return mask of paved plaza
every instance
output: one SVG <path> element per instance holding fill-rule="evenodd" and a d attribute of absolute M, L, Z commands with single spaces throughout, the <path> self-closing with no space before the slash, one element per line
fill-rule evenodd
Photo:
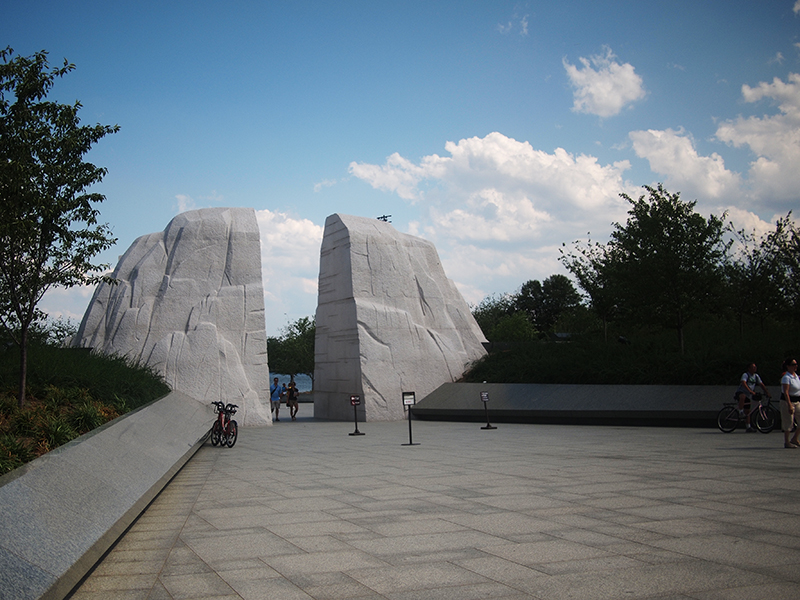
<path fill-rule="evenodd" d="M 272 427 L 242 430 L 233 450 L 203 446 L 74 593 L 73 600 L 391 599 L 404 600 L 540 599 L 544 600 L 629 598 L 778 600 L 800 597 L 800 450 L 784 450 L 782 434 L 725 434 L 709 429 L 500 424 L 496 430 L 482 430 L 480 423 L 413 421 L 413 446 L 409 446 L 408 422 L 358 423 L 365 436 L 350 436 L 354 423 L 314 421 L 312 405 L 303 404 L 298 422 L 283 419 Z"/>

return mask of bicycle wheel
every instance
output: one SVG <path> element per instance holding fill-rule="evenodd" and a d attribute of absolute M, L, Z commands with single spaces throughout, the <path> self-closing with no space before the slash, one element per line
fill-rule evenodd
<path fill-rule="evenodd" d="M 739 412 L 737 408 L 733 406 L 728 406 L 720 410 L 717 417 L 717 423 L 718 427 L 722 432 L 729 433 L 734 431 L 737 427 L 739 423 Z"/>
<path fill-rule="evenodd" d="M 755 427 L 762 433 L 770 433 L 774 428 L 778 420 L 777 412 L 772 406 L 763 407 L 763 411 L 757 411 L 755 414 Z"/>
<path fill-rule="evenodd" d="M 216 446 L 221 443 L 222 427 L 219 422 L 220 421 L 215 421 L 211 431 L 211 437 L 210 435 L 212 446 Z"/>
<path fill-rule="evenodd" d="M 226 443 L 229 448 L 233 447 L 237 440 L 238 434 L 238 428 L 236 420 L 231 420 L 228 427 L 228 434 L 227 438 Z"/>

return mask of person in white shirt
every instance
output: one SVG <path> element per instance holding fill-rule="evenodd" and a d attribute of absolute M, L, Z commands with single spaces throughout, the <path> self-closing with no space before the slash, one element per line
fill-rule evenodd
<path fill-rule="evenodd" d="M 796 418 L 800 418 L 800 379 L 797 374 L 797 359 L 791 358 L 784 361 L 784 368 L 785 372 L 781 380 L 781 388 L 782 392 L 781 399 L 781 408 L 782 426 L 784 434 L 784 448 L 796 448 L 800 447 L 800 427 L 795 428 L 793 437 L 791 435 L 794 424 Z"/>

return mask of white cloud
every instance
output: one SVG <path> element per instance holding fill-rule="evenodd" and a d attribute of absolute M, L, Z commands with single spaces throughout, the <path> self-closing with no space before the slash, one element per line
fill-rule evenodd
<path fill-rule="evenodd" d="M 795 5 L 794 3 L 793 12 L 797 15 L 799 12 L 800 14 L 800 0 L 796 0 Z"/>
<path fill-rule="evenodd" d="M 215 206 L 219 206 L 224 204 L 224 196 L 218 194 L 216 190 L 212 190 L 209 195 L 201 196 L 197 199 L 203 203 L 201 205 L 190 196 L 185 194 L 176 194 L 175 197 L 178 203 L 173 207 L 177 214 L 191 210 Z"/>
<path fill-rule="evenodd" d="M 327 179 L 322 181 L 315 184 L 314 187 L 314 192 L 316 193 L 320 192 L 323 188 L 330 187 L 334 186 L 338 181 L 334 179 Z"/>
<path fill-rule="evenodd" d="M 800 91 L 800 74 L 790 73 L 786 82 L 776 77 L 772 83 L 761 82 L 757 87 L 742 85 L 742 96 L 747 103 L 755 103 L 766 98 L 778 102 L 779 114 L 738 118 L 721 123 L 716 132 L 716 138 L 735 147 L 747 147 L 757 156 L 750 164 L 748 175 L 754 201 L 777 201 L 787 208 L 797 203 L 800 186 Z"/>
<path fill-rule="evenodd" d="M 571 64 L 565 58 L 562 62 L 574 90 L 573 94 L 574 98 L 573 111 L 607 117 L 617 115 L 626 106 L 645 97 L 642 77 L 636 74 L 633 66 L 629 63 L 620 64 L 616 61 L 616 57 L 609 47 L 604 47 L 605 53 L 587 58 L 580 57 L 579 61 L 583 64 L 583 70 Z"/>
<path fill-rule="evenodd" d="M 177 213 L 182 213 L 197 208 L 194 200 L 190 196 L 182 194 L 177 194 L 175 197 L 177 201 L 176 209 Z"/>
<path fill-rule="evenodd" d="M 743 230 L 749 233 L 754 233 L 758 236 L 763 236 L 775 230 L 775 226 L 773 222 L 767 222 L 754 213 L 748 210 L 735 207 L 729 207 L 725 208 L 721 207 L 717 214 L 721 214 L 727 210 L 728 219 L 734 226 L 736 230 Z"/>
<path fill-rule="evenodd" d="M 496 28 L 502 35 L 507 35 L 518 29 L 521 36 L 527 36 L 529 23 L 528 19 L 529 15 L 527 14 L 520 16 L 519 14 L 515 13 L 512 18 L 507 24 L 498 24 Z"/>
<path fill-rule="evenodd" d="M 512 290 L 528 279 L 543 278 L 560 271 L 557 247 L 591 231 L 600 235 L 610 232 L 611 223 L 624 218 L 627 205 L 619 197 L 620 192 L 635 193 L 637 189 L 624 181 L 623 174 L 630 166 L 627 161 L 602 166 L 594 156 L 570 154 L 560 147 L 550 154 L 496 132 L 481 138 L 475 137 L 445 144 L 449 156 L 429 155 L 415 163 L 397 154 L 390 155 L 383 165 L 351 164 L 350 172 L 376 188 L 395 193 L 419 205 L 420 218 L 409 224 L 408 232 L 435 241 L 449 277 L 457 281 L 460 287 L 478 293 L 494 289 Z M 466 298 L 473 303 L 481 299 Z"/>
<path fill-rule="evenodd" d="M 261 239 L 262 273 L 265 295 L 265 305 L 268 335 L 274 335 L 289 322 L 305 316 L 313 316 L 316 308 L 319 254 L 324 228 L 306 219 L 297 219 L 285 213 L 266 210 L 255 211 Z"/>
<path fill-rule="evenodd" d="M 719 198 L 732 195 L 739 196 L 740 175 L 726 169 L 723 158 L 715 152 L 710 156 L 702 156 L 697 153 L 692 139 L 681 131 L 660 130 L 635 131 L 628 133 L 637 156 L 649 160 L 651 171 L 665 176 L 667 187 L 676 188 L 683 192 L 685 197 L 703 196 L 709 198 Z"/>

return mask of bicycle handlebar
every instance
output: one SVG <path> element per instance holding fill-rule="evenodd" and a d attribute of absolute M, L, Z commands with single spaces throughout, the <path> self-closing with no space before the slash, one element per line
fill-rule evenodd
<path fill-rule="evenodd" d="M 238 405 L 230 403 L 226 404 L 221 401 L 214 401 L 210 403 L 215 406 L 218 413 L 226 412 L 230 414 L 235 414 L 238 407 Z"/>

